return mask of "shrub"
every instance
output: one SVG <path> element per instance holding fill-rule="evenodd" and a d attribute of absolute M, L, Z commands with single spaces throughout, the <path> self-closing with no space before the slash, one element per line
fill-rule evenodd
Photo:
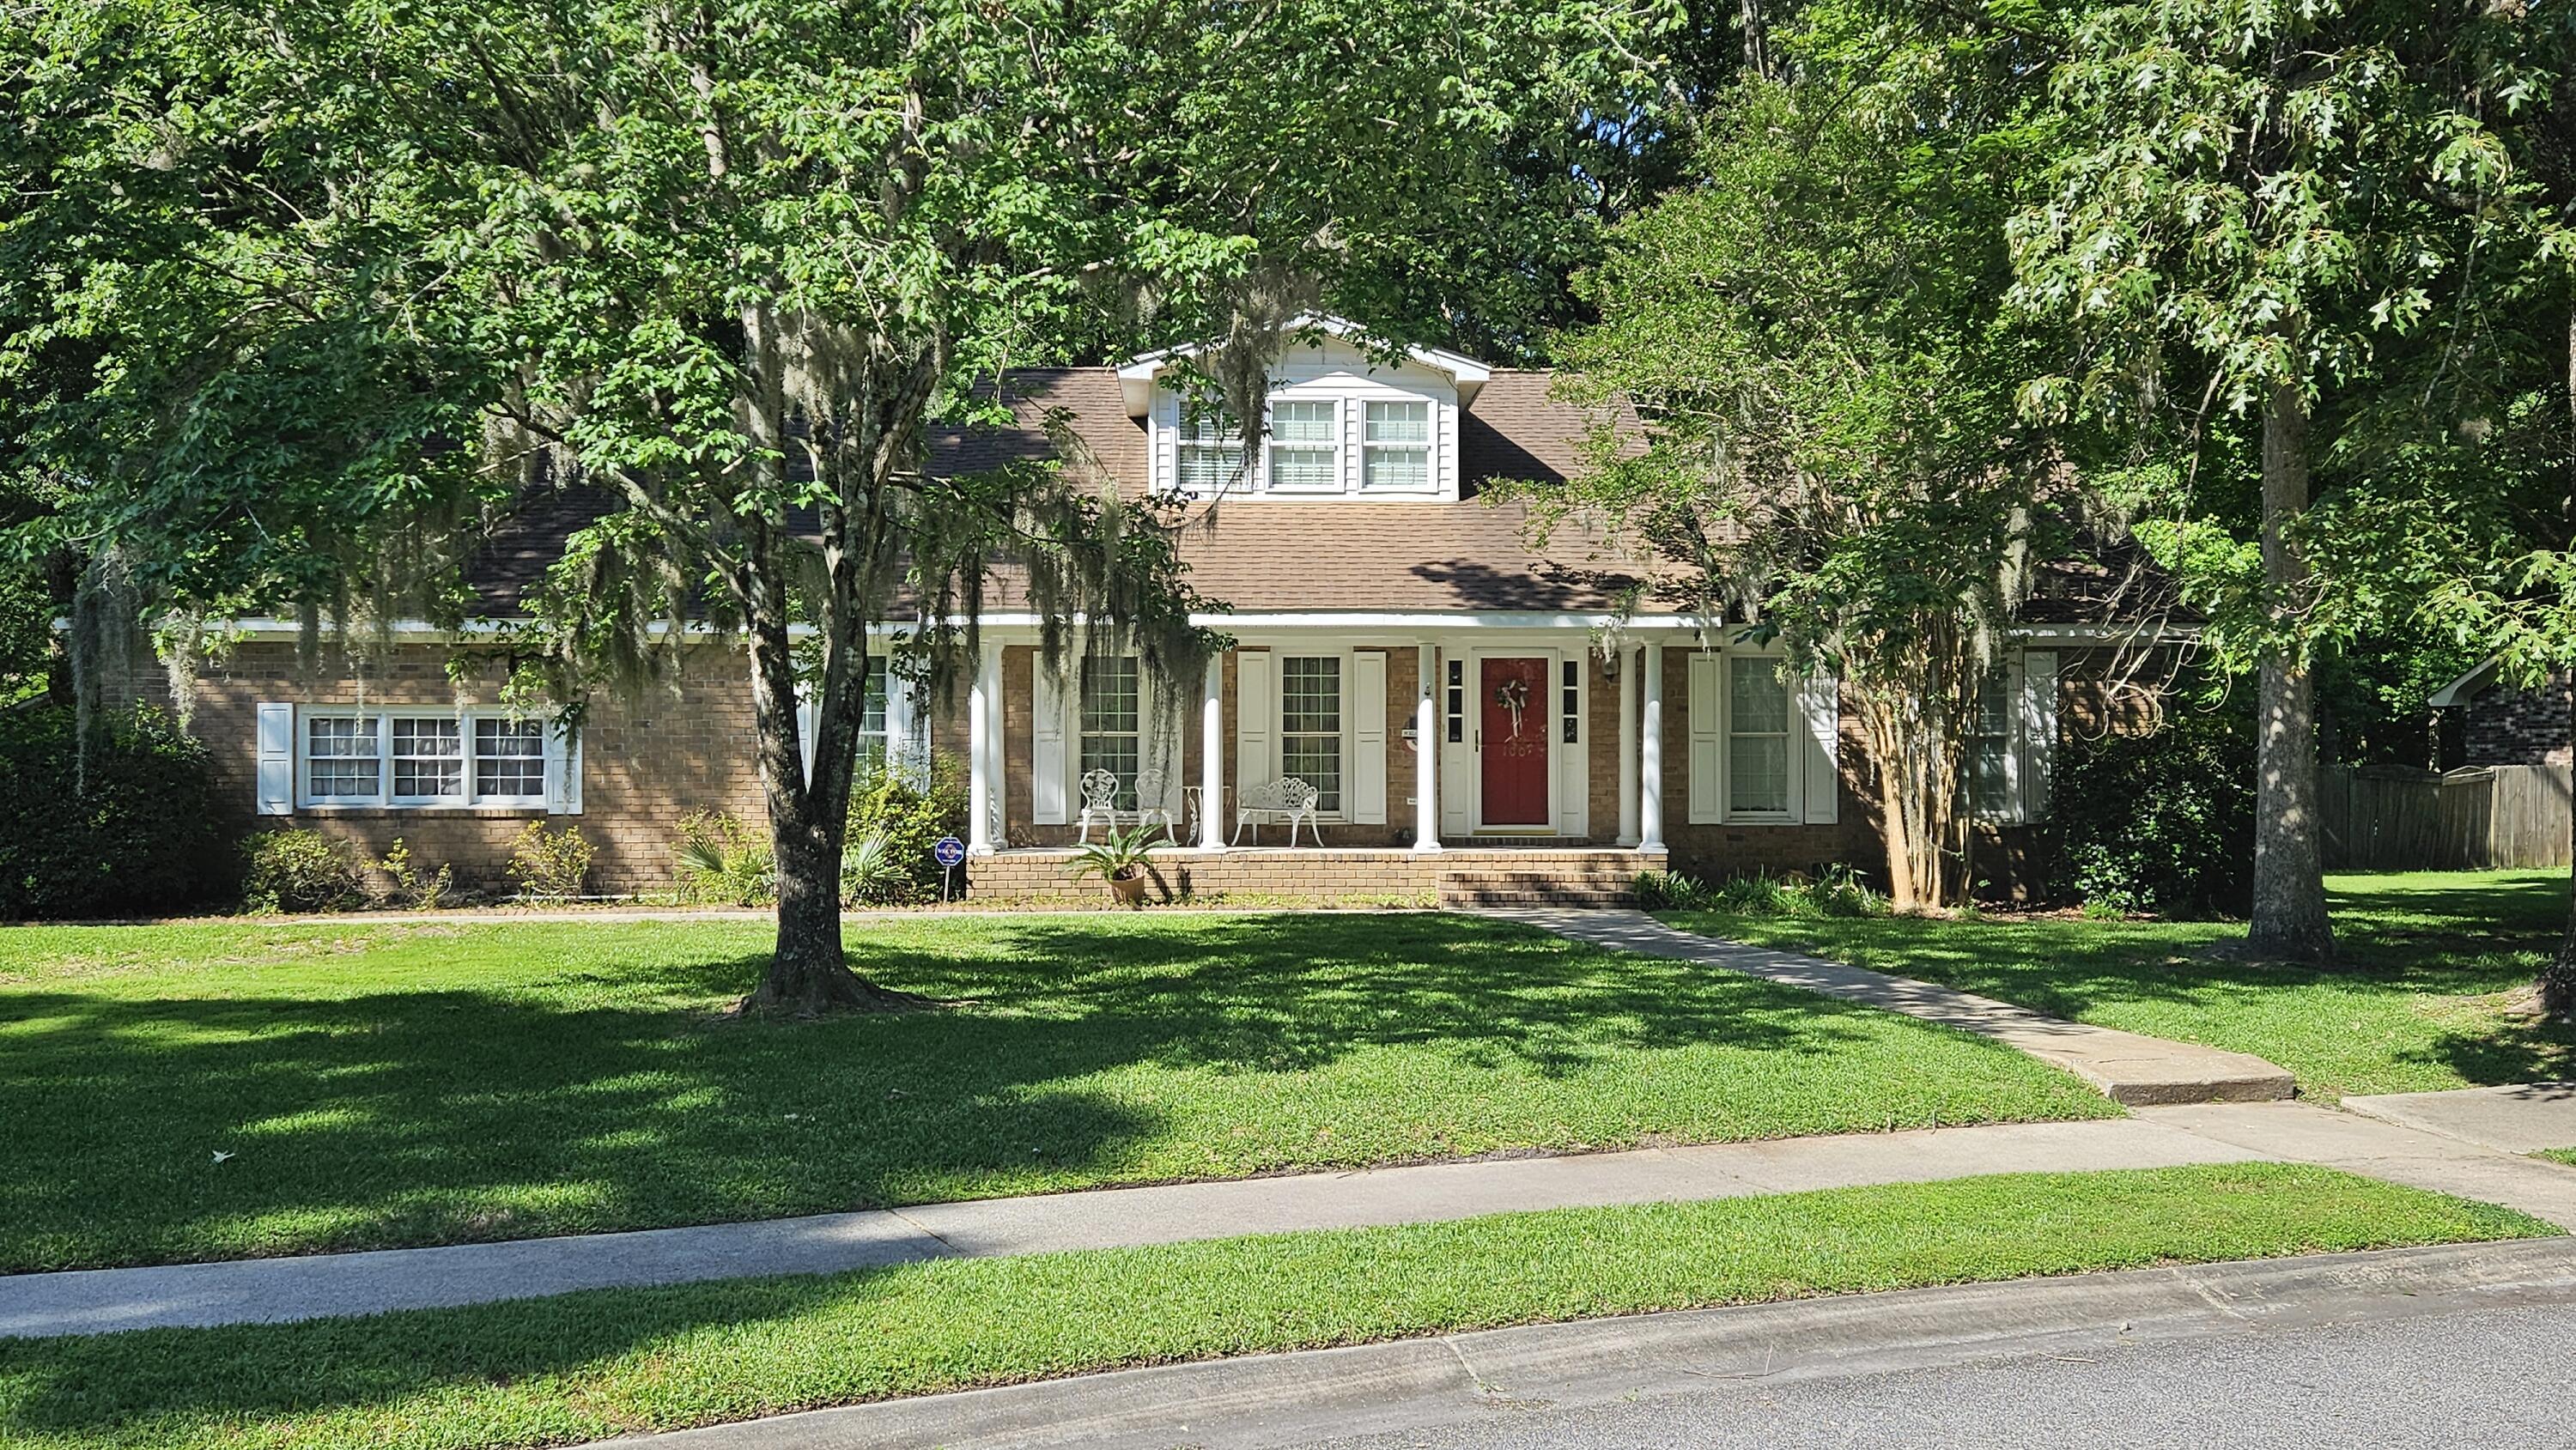
<path fill-rule="evenodd" d="M 567 824 L 558 832 L 549 832 L 542 821 L 530 821 L 516 839 L 509 871 L 524 896 L 539 900 L 569 900 L 581 897 L 595 851 L 577 826 Z"/>
<path fill-rule="evenodd" d="M 306 827 L 257 832 L 246 838 L 242 848 L 244 861 L 243 900 L 246 908 L 256 911 L 310 912 L 344 909 L 365 903 L 360 858 L 350 844 Z"/>
<path fill-rule="evenodd" d="M 965 780 L 957 762 L 944 758 L 934 762 L 927 777 L 903 764 L 865 764 L 852 792 L 847 839 L 854 844 L 882 836 L 884 856 L 895 872 L 886 878 L 884 895 L 857 898 L 875 904 L 928 899 L 939 893 L 943 873 L 932 852 L 941 836 L 967 836 L 968 809 Z"/>
<path fill-rule="evenodd" d="M 85 783 L 79 776 L 72 711 L 23 705 L 0 711 L 0 919 L 82 917 L 158 913 L 223 896 L 239 878 L 223 825 L 234 813 L 219 803 L 207 750 L 160 711 L 141 709 L 114 722 L 92 748 Z"/>
<path fill-rule="evenodd" d="M 773 846 L 766 832 L 721 812 L 700 811 L 682 819 L 674 849 L 682 899 L 699 904 L 764 905 L 776 900 L 776 875 Z"/>
<path fill-rule="evenodd" d="M 442 862 L 434 873 L 424 874 L 415 862 L 406 843 L 398 836 L 392 843 L 385 857 L 374 864 L 393 882 L 392 902 L 421 910 L 436 910 L 453 886 L 453 867 Z"/>
<path fill-rule="evenodd" d="M 898 904 L 918 895 L 918 886 L 908 868 L 894 858 L 887 836 L 880 832 L 852 838 L 846 844 L 842 867 L 842 897 L 846 903 L 870 905 Z"/>
<path fill-rule="evenodd" d="M 2061 755 L 2053 791 L 2057 891 L 2106 912 L 2151 912 L 2168 917 L 2242 916 L 2249 910 L 2254 833 L 2255 755 L 2250 724 L 2238 716 L 2191 712 L 2174 715 L 2155 734 L 2073 742 Z"/>
<path fill-rule="evenodd" d="M 1880 914 L 1886 910 L 1885 900 L 1850 866 L 1836 862 L 1819 868 L 1812 876 L 1796 873 L 1774 876 L 1764 871 L 1724 879 L 1712 885 L 1687 875 L 1650 872 L 1639 875 L 1634 887 L 1640 906 L 1648 910 L 1706 910 L 1743 915 L 1789 917 L 1851 917 Z"/>

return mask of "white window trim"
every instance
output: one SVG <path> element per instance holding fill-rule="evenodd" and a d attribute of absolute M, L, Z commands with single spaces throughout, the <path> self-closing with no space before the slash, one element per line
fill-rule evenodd
<path fill-rule="evenodd" d="M 1439 401 L 1428 397 L 1387 398 L 1363 396 L 1356 399 L 1359 445 L 1356 487 L 1359 492 L 1375 496 L 1427 497 L 1440 493 L 1438 443 L 1442 414 Z M 1424 410 L 1422 443 L 1372 443 L 1367 435 L 1369 407 L 1378 406 L 1418 406 Z M 1371 451 L 1399 451 L 1419 454 L 1423 462 L 1423 483 L 1411 486 L 1372 485 L 1367 477 Z"/>
<path fill-rule="evenodd" d="M 1798 748 L 1804 725 L 1798 709 L 1798 689 L 1793 679 L 1778 680 L 1787 694 L 1787 729 L 1785 735 L 1787 758 L 1784 807 L 1777 810 L 1739 811 L 1733 797 L 1733 770 L 1737 736 L 1733 719 L 1732 672 L 1737 661 L 1764 661 L 1777 674 L 1783 662 L 1782 654 L 1731 649 L 1721 653 L 1716 688 L 1720 718 L 1718 734 L 1720 818 L 1726 824 L 1765 825 L 1797 824 L 1804 820 L 1803 775 Z"/>
<path fill-rule="evenodd" d="M 1325 822 L 1349 822 L 1356 755 L 1353 701 L 1355 677 L 1354 651 L 1277 645 L 1272 648 L 1272 706 L 1270 723 L 1275 776 L 1286 776 L 1286 662 L 1291 659 L 1332 659 L 1338 661 L 1338 703 L 1341 777 L 1336 808 L 1329 811 L 1318 809 L 1317 818 Z"/>
<path fill-rule="evenodd" d="M 1326 396 L 1298 396 L 1289 394 L 1272 396 L 1265 403 L 1267 414 L 1260 465 L 1264 491 L 1294 497 L 1322 497 L 1350 492 L 1347 451 L 1348 399 L 1337 394 Z M 1319 486 L 1291 486 L 1279 482 L 1273 464 L 1278 451 L 1285 446 L 1308 450 L 1329 450 L 1332 460 L 1329 483 Z M 1330 410 L 1330 443 L 1283 443 L 1276 429 L 1276 410 L 1283 405 L 1320 405 Z"/>
<path fill-rule="evenodd" d="M 1068 801 L 1075 812 L 1082 808 L 1081 780 L 1085 772 L 1086 741 L 1093 738 L 1126 738 L 1131 732 L 1093 732 L 1086 727 L 1087 672 L 1094 659 L 1086 654 L 1070 662 L 1066 684 L 1069 720 L 1067 745 Z M 1152 718 L 1151 685 L 1138 655 L 1130 652 L 1104 658 L 1126 661 L 1135 667 L 1135 731 L 1137 768 L 1121 781 L 1124 791 L 1135 795 L 1141 775 L 1152 767 L 1151 749 L 1156 725 Z M 1146 804 L 1138 794 L 1136 806 L 1123 808 L 1133 810 Z M 1044 669 L 1042 661 L 1034 667 Z"/>
<path fill-rule="evenodd" d="M 361 706 L 296 706 L 293 724 L 293 760 L 296 808 L 300 811 L 381 810 L 424 812 L 495 809 L 547 812 L 545 753 L 540 746 L 539 790 L 533 794 L 500 795 L 479 793 L 475 749 L 475 726 L 478 719 L 537 720 L 547 732 L 556 727 L 550 714 L 494 708 L 437 709 L 428 707 L 389 704 Z M 407 797 L 393 795 L 392 721 L 397 717 L 457 720 L 463 757 L 463 793 L 457 796 Z M 372 797 L 316 796 L 311 789 L 311 740 L 309 722 L 318 718 L 371 718 L 376 721 L 377 787 Z"/>

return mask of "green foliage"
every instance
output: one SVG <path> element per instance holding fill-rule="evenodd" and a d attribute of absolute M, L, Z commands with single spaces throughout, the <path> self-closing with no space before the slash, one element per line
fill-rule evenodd
<path fill-rule="evenodd" d="M 514 840 L 509 874 L 525 897 L 543 901 L 574 900 L 582 895 L 595 851 L 578 826 L 568 823 L 551 833 L 542 821 L 531 820 Z"/>
<path fill-rule="evenodd" d="M 774 848 L 768 832 L 725 813 L 701 810 L 681 819 L 673 850 L 683 900 L 696 903 L 748 906 L 766 905 L 776 900 L 777 888 Z"/>
<path fill-rule="evenodd" d="M 1150 865 L 1151 853 L 1164 838 L 1161 826 L 1141 823 L 1123 831 L 1114 826 L 1105 828 L 1102 840 L 1080 843 L 1063 869 L 1070 880 L 1096 878 L 1104 883 L 1140 876 Z"/>
<path fill-rule="evenodd" d="M 854 845 L 875 837 L 882 840 L 882 862 L 863 892 L 844 872 L 844 898 L 874 905 L 934 899 L 942 888 L 943 872 L 933 854 L 938 839 L 968 834 L 968 799 L 965 773 L 960 763 L 944 756 L 933 759 L 926 778 L 905 762 L 865 761 L 849 805 L 848 838 Z"/>
<path fill-rule="evenodd" d="M 1811 874 L 1793 873 L 1775 876 L 1764 870 L 1707 883 L 1688 875 L 1659 872 L 1642 873 L 1633 884 L 1639 905 L 1648 911 L 1715 911 L 1741 915 L 1796 918 L 1853 917 L 1885 914 L 1888 902 L 1848 864 L 1832 863 Z"/>
<path fill-rule="evenodd" d="M 842 866 L 842 895 L 845 903 L 868 905 L 898 904 L 916 898 L 920 889 L 913 870 L 898 859 L 887 833 L 879 831 L 851 838 L 845 850 Z"/>
<path fill-rule="evenodd" d="M 115 722 L 91 747 L 85 777 L 75 749 L 71 711 L 22 705 L 0 711 L 0 919 L 149 915 L 204 901 L 226 889 L 234 877 L 222 823 L 235 813 L 218 801 L 205 747 L 157 711 L 141 710 Z"/>
<path fill-rule="evenodd" d="M 383 858 L 375 863 L 377 869 L 386 874 L 393 884 L 392 902 L 420 910 L 436 910 L 453 887 L 453 867 L 443 862 L 433 872 L 426 872 L 414 860 L 411 850 L 402 838 L 396 837 Z"/>
<path fill-rule="evenodd" d="M 2244 916 L 2249 907 L 2254 843 L 2255 755 L 2250 725 L 2238 712 L 2177 711 L 2154 733 L 2071 739 L 2060 752 L 2051 789 L 2060 893 L 2107 911 L 2183 918 Z"/>
<path fill-rule="evenodd" d="M 309 828 L 291 827 L 254 832 L 243 840 L 243 904 L 247 910 L 273 912 L 337 911 L 363 905 L 366 899 L 359 855 L 347 842 Z"/>

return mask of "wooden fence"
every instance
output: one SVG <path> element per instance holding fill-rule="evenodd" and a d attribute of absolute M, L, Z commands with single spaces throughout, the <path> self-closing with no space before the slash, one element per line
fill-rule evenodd
<path fill-rule="evenodd" d="M 2321 789 L 2327 866 L 2340 869 L 2472 869 L 2567 867 L 2570 863 L 2571 772 L 2568 766 L 2514 766 L 2473 767 L 2444 773 L 2378 767 L 2325 769 Z"/>

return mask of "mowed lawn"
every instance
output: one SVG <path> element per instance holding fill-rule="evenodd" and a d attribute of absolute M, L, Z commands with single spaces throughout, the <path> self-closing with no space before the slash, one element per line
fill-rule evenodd
<path fill-rule="evenodd" d="M 1399 1227 L 1238 1238 L 1130 1249 L 936 1262 L 845 1274 L 622 1290 L 368 1318 L 0 1342 L 0 1442 L 24 1450 L 439 1450 L 546 1445 L 1126 1366 L 1573 1318 L 2104 1269 L 2551 1234 L 2551 1227 L 2509 1211 L 2300 1165 L 2261 1163 L 2121 1172 L 2034 1174 L 1700 1202 L 1560 1210 Z"/>
<path fill-rule="evenodd" d="M 1601 952 L 1505 923 L 1449 915 L 1149 915 L 868 920 L 849 929 L 854 961 L 881 981 L 940 1000 L 934 1011 L 802 1023 L 730 1020 L 724 1009 L 756 979 L 769 939 L 762 923 L 242 924 L 0 929 L 0 1270 L 17 1271 L 539 1236 L 1132 1183 L 1481 1154 L 2116 1115 L 2076 1079 L 1969 1036 L 1701 966 Z"/>
<path fill-rule="evenodd" d="M 1818 955 L 1965 988 L 2075 1020 L 2259 1054 L 2294 1073 L 2307 1096 L 2421 1091 L 2576 1077 L 2576 1031 L 2506 1012 L 2507 997 L 2529 984 L 2566 927 L 2569 880 L 2561 871 L 2340 875 L 2327 880 L 2342 961 L 2331 970 L 2264 966 L 2231 959 L 2224 949 L 2244 939 L 2242 924 L 2103 921 L 1999 915 L 1967 920 L 1753 918 L 1719 913 L 1671 913 L 1665 919 L 1685 929 Z"/>

